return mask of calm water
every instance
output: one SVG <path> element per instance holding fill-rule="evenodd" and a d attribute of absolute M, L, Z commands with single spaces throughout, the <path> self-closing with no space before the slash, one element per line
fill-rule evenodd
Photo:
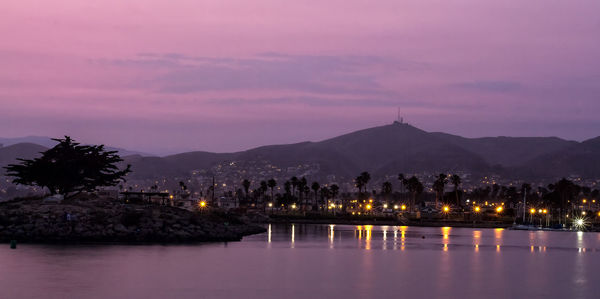
<path fill-rule="evenodd" d="M 268 233 L 247 237 L 241 242 L 186 246 L 46 246 L 21 244 L 17 250 L 10 250 L 5 243 L 0 249 L 0 298 L 417 298 L 600 298 L 600 233 L 510 231 L 498 229 L 431 228 L 380 226 L 272 225 Z"/>

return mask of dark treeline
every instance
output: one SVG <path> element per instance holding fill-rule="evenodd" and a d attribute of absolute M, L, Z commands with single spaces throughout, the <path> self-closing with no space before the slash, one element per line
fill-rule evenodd
<path fill-rule="evenodd" d="M 399 190 L 393 190 L 392 182 L 386 181 L 379 186 L 369 186 L 371 175 L 367 172 L 362 172 L 354 180 L 355 192 L 340 193 L 338 185 L 329 185 L 316 182 L 310 182 L 305 178 L 292 177 L 281 184 L 273 179 L 254 183 L 247 180 L 241 183 L 246 189 L 237 191 L 240 205 L 265 206 L 271 205 L 280 209 L 289 209 L 293 206 L 302 211 L 329 211 L 331 206 L 336 211 L 342 212 L 390 209 L 400 209 L 404 206 L 407 211 L 414 212 L 426 207 L 439 210 L 442 205 L 451 207 L 453 212 L 470 212 L 476 207 L 499 205 L 504 206 L 504 215 L 515 216 L 526 213 L 525 209 L 534 208 L 546 209 L 559 220 L 578 211 L 592 212 L 597 210 L 596 202 L 600 199 L 600 190 L 578 185 L 565 178 L 549 185 L 533 187 L 526 182 L 519 186 L 504 186 L 496 184 L 473 188 L 469 191 L 465 191 L 460 188 L 462 183 L 461 177 L 456 174 L 438 174 L 431 186 L 425 186 L 417 176 L 408 177 L 403 174 L 398 174 Z M 274 188 L 283 185 L 279 192 L 274 192 Z"/>

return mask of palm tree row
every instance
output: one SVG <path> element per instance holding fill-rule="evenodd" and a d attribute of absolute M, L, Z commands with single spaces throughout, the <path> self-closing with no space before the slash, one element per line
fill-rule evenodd
<path fill-rule="evenodd" d="M 475 202 L 493 201 L 505 203 L 512 207 L 520 207 L 518 211 L 522 211 L 525 216 L 525 205 L 547 207 L 558 213 L 563 220 L 570 213 L 574 212 L 579 194 L 589 198 L 599 198 L 600 191 L 580 186 L 564 178 L 546 187 L 538 187 L 536 193 L 530 184 L 525 183 L 519 188 L 515 186 L 500 186 L 496 184 L 480 188 L 475 188 L 465 194 L 460 188 L 462 181 L 460 176 L 456 174 L 449 175 L 442 173 L 436 176 L 431 188 L 435 196 L 435 206 L 438 207 L 440 202 L 451 203 L 460 208 L 464 206 L 463 196 Z M 335 184 L 328 186 L 315 181 L 309 184 L 306 178 L 291 177 L 283 183 L 283 193 L 274 191 L 278 184 L 274 178 L 264 181 L 260 181 L 257 188 L 253 190 L 254 194 L 254 206 L 258 205 L 259 198 L 266 204 L 268 198 L 272 203 L 276 202 L 281 205 L 290 204 L 301 204 L 303 213 L 310 209 L 320 211 L 326 211 L 331 200 L 335 201 L 340 191 L 339 186 Z M 380 200 L 385 202 L 398 201 L 408 204 L 410 211 L 417 211 L 420 204 L 419 198 L 426 188 L 416 175 L 409 177 L 399 173 L 398 177 L 401 192 L 393 194 L 392 183 L 388 181 L 384 181 L 381 186 Z M 372 176 L 366 171 L 359 174 L 354 180 L 357 191 L 358 199 L 364 202 L 367 196 L 376 195 L 374 190 L 372 195 L 367 188 Z M 248 203 L 251 183 L 248 179 L 244 179 L 242 183 Z M 445 193 L 446 186 L 450 184 L 454 187 L 452 192 Z M 351 200 L 352 194 L 343 195 L 342 200 Z M 266 194 L 270 188 L 270 197 Z M 309 200 L 314 204 L 309 206 Z M 587 207 L 591 209 L 591 203 Z M 344 207 L 348 206 L 344 202 Z"/>

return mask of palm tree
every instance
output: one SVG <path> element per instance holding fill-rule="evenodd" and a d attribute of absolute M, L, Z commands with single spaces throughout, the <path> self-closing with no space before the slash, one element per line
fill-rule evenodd
<path fill-rule="evenodd" d="M 458 192 L 458 188 L 461 183 L 461 179 L 459 175 L 455 174 L 453 176 L 452 174 L 451 181 L 452 185 L 454 185 L 454 190 L 456 198 L 456 204 L 457 206 L 461 206 L 460 204 Z"/>
<path fill-rule="evenodd" d="M 292 186 L 292 196 L 295 196 L 295 191 L 299 183 L 298 177 L 294 176 L 290 179 Z"/>
<path fill-rule="evenodd" d="M 268 180 L 267 184 L 268 186 L 271 190 L 271 201 L 274 201 L 274 187 L 278 186 L 277 185 L 277 183 L 275 179 L 273 178 L 269 180 Z"/>
<path fill-rule="evenodd" d="M 358 189 L 358 190 L 359 195 L 362 191 L 362 189 L 364 185 L 363 178 L 360 176 L 359 176 L 355 178 L 355 185 Z"/>
<path fill-rule="evenodd" d="M 382 189 L 381 191 L 384 195 L 387 201 L 388 199 L 389 201 L 389 196 L 392 192 L 392 183 L 388 181 L 387 181 L 382 184 Z"/>
<path fill-rule="evenodd" d="M 251 183 L 248 179 L 244 179 L 242 182 L 242 185 L 244 189 L 246 197 L 246 201 L 248 201 L 249 194 L 249 190 Z"/>
<path fill-rule="evenodd" d="M 292 196 L 291 195 L 291 183 L 289 180 L 285 182 L 284 185 L 285 194 Z"/>
<path fill-rule="evenodd" d="M 565 218 L 567 213 L 568 207 L 568 202 L 580 193 L 581 187 L 575 184 L 571 181 L 566 179 L 567 178 L 563 178 L 554 184 L 549 184 L 548 189 L 552 190 L 559 195 L 559 202 L 558 204 L 560 208 L 560 214 L 565 212 Z M 562 215 L 559 215 L 560 218 Z M 565 221 L 566 224 L 566 218 Z"/>
<path fill-rule="evenodd" d="M 334 199 L 335 201 L 335 198 L 339 192 L 339 186 L 336 184 L 332 184 L 330 187 L 331 195 L 333 200 Z"/>
<path fill-rule="evenodd" d="M 328 200 L 330 198 L 331 194 L 331 190 L 327 187 L 325 186 L 320 189 L 321 197 L 323 201 L 323 210 L 326 211 Z"/>
<path fill-rule="evenodd" d="M 318 191 L 320 188 L 320 186 L 318 182 L 313 182 L 311 186 L 311 188 L 314 192 L 315 196 L 315 202 L 318 206 Z"/>
<path fill-rule="evenodd" d="M 437 209 L 438 205 L 438 199 L 443 199 L 444 192 L 445 186 L 447 182 L 447 178 L 446 174 L 441 173 L 435 181 L 433 185 L 433 188 L 436 193 L 436 197 L 435 206 Z"/>
<path fill-rule="evenodd" d="M 414 210 L 415 208 L 416 200 L 418 195 L 419 195 L 423 192 L 424 188 L 423 184 L 422 184 L 416 176 L 413 176 L 407 180 L 407 188 L 412 195 L 411 209 Z"/>
<path fill-rule="evenodd" d="M 305 187 L 307 188 L 307 181 L 305 177 L 302 177 L 298 182 L 298 187 L 299 201 L 302 202 L 305 197 L 304 195 Z M 304 204 L 304 208 L 303 206 L 304 213 L 306 210 L 307 202 L 305 199 Z"/>
<path fill-rule="evenodd" d="M 364 189 L 366 193 L 367 191 L 367 185 L 371 178 L 369 172 L 365 171 L 361 173 L 360 176 L 364 185 Z"/>
<path fill-rule="evenodd" d="M 266 181 L 264 181 L 264 180 L 260 182 L 260 186 L 259 189 L 261 196 L 262 194 L 262 198 L 263 206 L 264 206 L 265 199 L 264 201 L 265 194 L 268 189 L 268 185 Z"/>
<path fill-rule="evenodd" d="M 402 173 L 401 172 L 398 176 L 398 180 L 400 181 L 401 187 L 401 195 L 404 195 L 404 189 L 406 185 L 407 181 L 404 174 Z"/>
<path fill-rule="evenodd" d="M 338 194 L 340 191 L 340 186 L 336 185 L 338 184 L 334 184 L 330 186 L 329 187 L 329 191 L 331 191 L 331 198 L 335 203 L 335 198 Z M 344 203 L 344 208 L 345 210 L 346 206 Z"/>
<path fill-rule="evenodd" d="M 308 207 L 308 198 L 310 194 L 311 190 L 307 183 L 302 184 L 303 187 L 302 190 L 304 201 L 305 211 L 306 213 L 306 207 Z"/>

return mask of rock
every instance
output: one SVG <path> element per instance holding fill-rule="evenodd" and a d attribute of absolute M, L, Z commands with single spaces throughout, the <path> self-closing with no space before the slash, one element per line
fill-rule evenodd
<path fill-rule="evenodd" d="M 263 232 L 264 228 L 245 224 L 234 216 L 224 215 L 196 214 L 192 212 L 172 207 L 139 205 L 126 205 L 116 202 L 91 199 L 81 201 L 64 201 L 60 203 L 45 203 L 40 200 L 16 201 L 0 203 L 0 218 L 2 222 L 0 229 L 0 243 L 14 238 L 27 242 L 159 242 L 163 243 L 174 242 L 225 241 L 239 240 L 244 235 Z M 69 212 L 72 216 L 72 221 L 67 221 L 64 214 Z M 124 215 L 134 216 L 126 219 L 128 227 L 121 222 L 125 219 Z"/>

